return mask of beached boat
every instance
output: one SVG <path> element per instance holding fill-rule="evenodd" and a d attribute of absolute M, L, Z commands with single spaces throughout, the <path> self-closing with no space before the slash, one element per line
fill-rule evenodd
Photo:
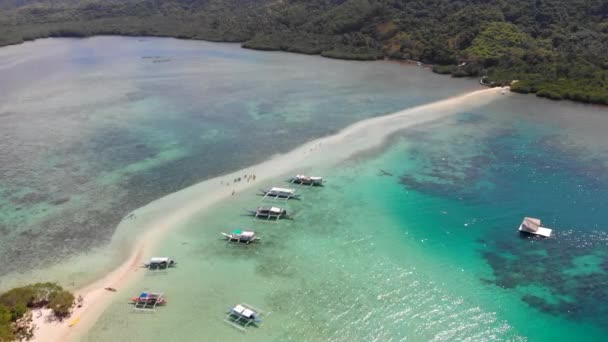
<path fill-rule="evenodd" d="M 134 304 L 134 310 L 149 310 L 154 311 L 157 306 L 161 305 L 165 305 L 167 302 L 162 293 L 142 292 L 139 296 L 133 297 L 132 296 L 130 304 Z"/>
<path fill-rule="evenodd" d="M 550 237 L 553 229 L 546 228 L 541 226 L 541 220 L 536 218 L 525 217 L 518 229 L 520 233 L 528 234 L 532 234 L 541 236 L 546 237 Z"/>
<path fill-rule="evenodd" d="M 152 257 L 148 263 L 144 264 L 144 266 L 151 270 L 167 269 L 167 268 L 176 266 L 176 262 L 170 258 L 168 257 Z"/>
<path fill-rule="evenodd" d="M 251 325 L 259 326 L 262 322 L 262 317 L 265 313 L 260 309 L 256 308 L 248 304 L 242 303 L 230 308 L 229 309 L 224 321 L 239 329 L 244 331 L 244 329 Z"/>
<path fill-rule="evenodd" d="M 273 188 L 266 190 L 261 190 L 261 194 L 266 198 L 281 199 L 298 199 L 299 195 L 295 194 L 296 189 L 281 188 L 277 187 L 273 187 Z"/>
<path fill-rule="evenodd" d="M 276 220 L 285 218 L 289 218 L 286 210 L 278 207 L 259 207 L 255 210 L 247 210 L 251 215 L 257 218 L 269 220 Z"/>
<path fill-rule="evenodd" d="M 248 231 L 238 230 L 238 229 L 233 231 L 233 232 L 229 234 L 225 233 L 220 233 L 230 242 L 243 243 L 247 244 L 258 241 L 261 239 L 254 234 L 256 233 L 252 231 Z"/>
<path fill-rule="evenodd" d="M 309 176 L 298 174 L 290 179 L 290 182 L 296 184 L 306 185 L 311 186 L 322 186 L 323 184 L 323 178 L 321 177 L 313 176 Z"/>

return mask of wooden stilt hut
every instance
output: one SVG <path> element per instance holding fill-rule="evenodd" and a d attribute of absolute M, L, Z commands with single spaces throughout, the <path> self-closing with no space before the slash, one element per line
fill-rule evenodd
<path fill-rule="evenodd" d="M 541 220 L 537 218 L 525 217 L 518 230 L 523 233 L 533 234 L 545 237 L 550 237 L 552 230 L 541 226 Z"/>

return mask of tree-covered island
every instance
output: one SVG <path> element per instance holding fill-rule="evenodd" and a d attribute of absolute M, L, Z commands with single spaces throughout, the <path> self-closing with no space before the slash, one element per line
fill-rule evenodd
<path fill-rule="evenodd" d="M 54 283 L 36 283 L 36 284 L 15 288 L 0 294 L 0 342 L 17 341 L 29 340 L 33 335 L 35 327 L 33 323 L 33 310 L 44 309 L 49 309 L 52 313 L 53 318 L 61 320 L 69 316 L 75 303 L 74 295 L 60 286 Z"/>
<path fill-rule="evenodd" d="M 15 44 L 42 37 L 83 37 L 102 34 L 148 36 L 164 36 L 215 41 L 242 42 L 243 47 L 264 50 L 279 50 L 345 59 L 366 60 L 389 58 L 419 61 L 432 64 L 435 72 L 460 77 L 483 77 L 489 84 L 500 85 L 516 80 L 511 89 L 516 92 L 533 93 L 543 97 L 608 105 L 608 2 L 599 0 L 301 0 L 0 0 L 0 45 Z"/>

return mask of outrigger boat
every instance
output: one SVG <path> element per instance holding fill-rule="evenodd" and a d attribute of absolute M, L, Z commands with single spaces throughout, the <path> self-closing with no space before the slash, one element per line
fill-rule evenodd
<path fill-rule="evenodd" d="M 262 322 L 263 311 L 248 304 L 242 303 L 230 308 L 229 309 L 224 321 L 236 328 L 244 331 L 248 326 L 252 325 L 256 326 L 260 326 Z"/>
<path fill-rule="evenodd" d="M 286 218 L 288 218 L 287 211 L 284 209 L 277 207 L 259 207 L 255 210 L 248 210 L 250 214 L 257 218 L 269 220 L 276 220 Z"/>
<path fill-rule="evenodd" d="M 298 174 L 290 179 L 290 183 L 292 183 L 311 186 L 322 186 L 323 184 L 323 179 L 322 177 L 314 176 L 309 176 Z"/>
<path fill-rule="evenodd" d="M 225 233 L 220 233 L 230 242 L 243 243 L 248 244 L 253 242 L 257 242 L 261 239 L 254 234 L 256 233 L 252 231 L 248 231 L 238 230 L 238 229 L 233 231 L 233 232 L 229 234 Z"/>
<path fill-rule="evenodd" d="M 288 199 L 299 199 L 299 195 L 295 194 L 296 189 L 281 188 L 277 187 L 273 187 L 273 188 L 266 190 L 260 190 L 262 196 L 263 194 L 264 198 L 283 199 L 287 200 Z"/>
<path fill-rule="evenodd" d="M 165 305 L 167 302 L 162 293 L 142 292 L 139 296 L 131 298 L 131 304 L 134 304 L 134 310 L 150 310 L 154 311 L 157 306 L 161 305 Z"/>
<path fill-rule="evenodd" d="M 175 267 L 177 263 L 175 261 L 168 257 L 152 257 L 148 263 L 144 264 L 144 267 L 146 267 L 151 270 L 167 269 L 167 268 L 171 267 Z"/>
<path fill-rule="evenodd" d="M 550 237 L 553 229 L 546 228 L 541 226 L 541 220 L 536 218 L 525 217 L 518 229 L 519 232 L 526 234 L 532 234 L 541 236 L 546 237 Z"/>

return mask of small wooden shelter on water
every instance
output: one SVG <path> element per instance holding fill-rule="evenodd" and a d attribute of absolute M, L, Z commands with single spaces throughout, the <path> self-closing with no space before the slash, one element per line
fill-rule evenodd
<path fill-rule="evenodd" d="M 541 220 L 537 218 L 525 217 L 518 230 L 523 233 L 532 234 L 541 236 L 546 237 L 550 237 L 553 229 L 546 228 L 541 226 Z"/>

